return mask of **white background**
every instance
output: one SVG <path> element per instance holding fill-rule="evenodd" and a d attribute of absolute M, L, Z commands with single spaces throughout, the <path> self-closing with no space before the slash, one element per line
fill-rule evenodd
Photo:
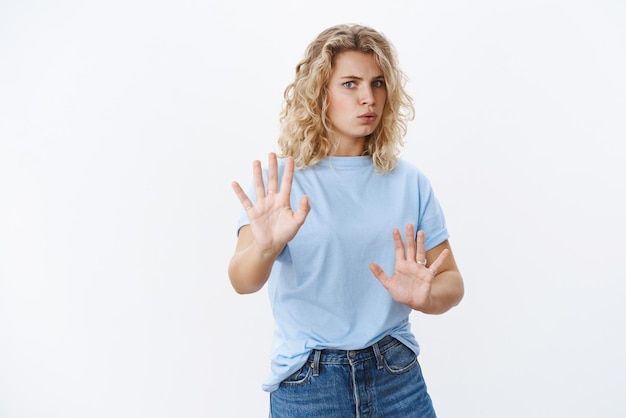
<path fill-rule="evenodd" d="M 272 322 L 265 292 L 240 297 L 230 287 L 226 271 L 235 243 L 235 226 L 240 206 L 230 187 L 231 180 L 250 181 L 252 159 L 264 160 L 275 147 L 282 93 L 307 45 L 326 26 L 347 22 L 366 23 L 384 32 L 397 47 L 418 115 L 410 127 L 405 155 L 429 176 L 447 215 L 452 244 L 467 285 L 463 304 L 443 316 L 412 315 L 413 328 L 423 347 L 421 363 L 440 418 L 626 417 L 625 301 L 624 145 L 626 130 L 626 4 L 621 0 L 333 1 L 70 1 L 0 0 L 0 418 L 266 417 L 269 397 L 259 388 L 267 373 Z"/>

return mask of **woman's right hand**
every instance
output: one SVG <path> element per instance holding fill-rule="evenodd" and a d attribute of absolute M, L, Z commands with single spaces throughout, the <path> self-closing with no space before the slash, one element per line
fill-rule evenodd
<path fill-rule="evenodd" d="M 294 238 L 297 232 L 305 220 L 310 210 L 310 206 L 306 194 L 300 198 L 298 209 L 294 212 L 291 207 L 290 196 L 294 173 L 294 161 L 291 156 L 286 159 L 285 168 L 279 190 L 278 185 L 278 165 L 276 153 L 270 153 L 268 159 L 268 178 L 266 191 L 262 175 L 261 163 L 257 160 L 253 162 L 253 170 L 254 186 L 256 197 L 254 205 L 237 181 L 232 184 L 233 189 L 247 213 L 250 223 L 250 229 L 254 242 L 262 253 L 278 255 L 289 241 Z"/>

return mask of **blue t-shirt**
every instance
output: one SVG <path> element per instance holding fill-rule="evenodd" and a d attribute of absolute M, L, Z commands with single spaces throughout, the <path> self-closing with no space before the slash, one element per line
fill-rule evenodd
<path fill-rule="evenodd" d="M 388 275 L 392 275 L 395 259 L 392 230 L 397 227 L 404 237 L 405 225 L 412 223 L 416 231 L 425 231 L 426 251 L 446 240 L 448 236 L 444 215 L 434 194 L 430 182 L 415 166 L 403 160 L 391 173 L 377 174 L 370 156 L 356 157 L 330 157 L 311 167 L 295 171 L 290 202 L 295 211 L 302 195 L 308 195 L 311 209 L 304 223 L 292 241 L 288 243 L 275 262 L 267 286 L 275 324 L 271 356 L 271 373 L 263 385 L 264 390 L 270 392 L 305 363 L 311 350 L 328 348 L 354 350 L 367 347 L 389 333 L 419 354 L 419 346 L 410 329 L 409 316 L 412 310 L 408 306 L 395 302 L 369 269 L 370 262 L 378 263 Z M 249 223 L 244 211 L 238 222 L 238 228 Z M 279 185 L 283 174 L 285 159 L 279 161 Z M 254 190 L 250 188 L 249 198 L 255 201 Z M 266 180 L 266 167 L 263 172 Z"/>

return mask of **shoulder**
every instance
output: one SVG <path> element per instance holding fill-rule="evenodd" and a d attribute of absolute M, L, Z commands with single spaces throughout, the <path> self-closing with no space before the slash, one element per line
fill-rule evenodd
<path fill-rule="evenodd" d="M 395 169 L 391 172 L 395 174 L 396 178 L 400 178 L 404 181 L 410 184 L 417 185 L 418 188 L 423 191 L 427 191 L 432 188 L 431 182 L 428 176 L 415 164 L 409 161 L 405 160 L 400 160 Z"/>
<path fill-rule="evenodd" d="M 411 176 L 422 178 L 426 178 L 423 172 L 413 163 L 407 160 L 400 160 L 397 165 L 392 172 L 395 172 L 400 175 Z"/>
<path fill-rule="evenodd" d="M 411 171 L 415 172 L 419 171 L 416 165 L 413 163 L 407 160 L 403 159 L 400 159 L 394 170 L 407 171 Z"/>

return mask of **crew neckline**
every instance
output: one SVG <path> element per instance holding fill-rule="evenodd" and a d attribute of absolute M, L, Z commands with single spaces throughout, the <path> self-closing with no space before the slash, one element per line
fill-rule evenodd
<path fill-rule="evenodd" d="M 368 167 L 372 165 L 373 163 L 371 156 L 329 156 L 319 162 L 319 164 L 325 167 L 338 168 L 355 168 Z"/>

